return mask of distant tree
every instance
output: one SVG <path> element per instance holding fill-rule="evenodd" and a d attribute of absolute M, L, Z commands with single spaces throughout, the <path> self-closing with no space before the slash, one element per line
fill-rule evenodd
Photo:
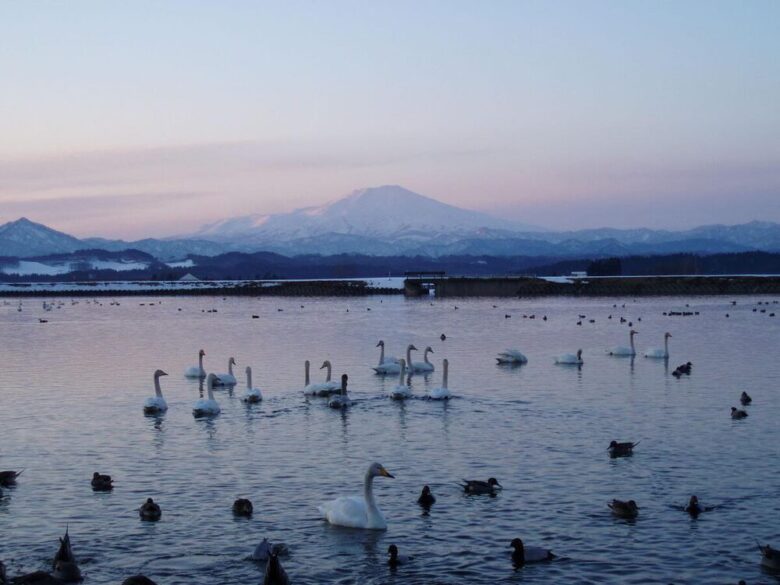
<path fill-rule="evenodd" d="M 603 259 L 595 260 L 589 264 L 587 269 L 588 275 L 597 276 L 618 276 L 622 275 L 622 264 L 620 258 L 609 258 Z"/>

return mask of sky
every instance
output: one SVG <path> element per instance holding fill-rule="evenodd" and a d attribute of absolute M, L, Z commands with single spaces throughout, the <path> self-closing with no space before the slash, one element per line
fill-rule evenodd
<path fill-rule="evenodd" d="M 703 224 L 780 219 L 780 1 L 522 1 L 395 0 L 391 2 L 341 1 L 69 0 L 0 2 L 0 223 L 24 216 L 76 235 L 134 238 L 188 233 L 216 219 L 253 213 L 276 213 L 333 200 L 361 187 L 395 183 L 445 202 L 555 229 L 641 226 L 678 229 Z"/>

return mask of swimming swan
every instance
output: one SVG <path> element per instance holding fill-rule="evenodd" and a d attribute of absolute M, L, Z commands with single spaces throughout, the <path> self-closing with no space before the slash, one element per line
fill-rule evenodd
<path fill-rule="evenodd" d="M 161 376 L 167 376 L 167 373 L 159 369 L 154 372 L 154 380 L 155 396 L 147 398 L 143 407 L 143 412 L 146 414 L 158 414 L 167 411 L 168 407 L 166 402 L 162 394 L 159 380 Z"/>
<path fill-rule="evenodd" d="M 555 358 L 555 363 L 561 365 L 580 365 L 584 363 L 582 357 L 582 349 L 578 349 L 576 354 L 564 354 L 560 355 Z"/>
<path fill-rule="evenodd" d="M 668 340 L 673 336 L 667 331 L 664 335 L 664 349 L 656 348 L 648 348 L 644 354 L 645 358 L 664 359 L 669 359 Z"/>
<path fill-rule="evenodd" d="M 219 414 L 220 408 L 213 395 L 213 387 L 216 377 L 213 373 L 208 375 L 206 382 L 207 382 L 207 388 L 208 398 L 206 399 L 200 398 L 195 404 L 193 408 L 193 415 L 196 417 L 211 416 Z"/>
<path fill-rule="evenodd" d="M 442 385 L 441 387 L 430 390 L 428 397 L 433 400 L 445 400 L 451 398 L 451 393 L 448 387 L 448 359 L 444 359 L 442 363 Z"/>
<path fill-rule="evenodd" d="M 185 370 L 184 376 L 188 378 L 206 378 L 206 373 L 203 367 L 203 357 L 205 356 L 205 352 L 202 348 L 199 351 L 199 361 L 198 366 L 193 366 Z"/>
<path fill-rule="evenodd" d="M 518 350 L 509 348 L 498 354 L 496 358 L 498 364 L 525 364 L 529 361 L 526 356 Z"/>
<path fill-rule="evenodd" d="M 366 472 L 364 482 L 364 492 L 363 497 L 355 496 L 344 496 L 325 503 L 318 507 L 319 511 L 330 524 L 354 528 L 381 530 L 387 529 L 387 523 L 375 500 L 373 492 L 373 479 L 378 476 L 391 478 L 395 477 L 379 463 L 372 463 Z"/>
<path fill-rule="evenodd" d="M 351 402 L 348 396 L 347 391 L 348 375 L 344 373 L 341 377 L 341 385 L 339 393 L 332 395 L 328 401 L 328 405 L 330 408 L 339 409 L 351 406 Z"/>
<path fill-rule="evenodd" d="M 380 367 L 384 364 L 398 363 L 398 358 L 391 356 L 385 357 L 385 343 L 382 339 L 377 343 L 376 347 L 380 347 L 380 356 L 378 364 L 378 367 Z"/>
<path fill-rule="evenodd" d="M 230 357 L 228 364 L 228 373 L 220 373 L 216 375 L 215 385 L 226 386 L 233 386 L 238 382 L 233 372 L 233 365 L 237 365 L 234 357 Z"/>
<path fill-rule="evenodd" d="M 424 349 L 424 362 L 412 362 L 409 351 L 407 353 L 409 373 L 429 373 L 434 371 L 434 366 L 428 359 L 428 354 L 433 353 L 433 349 L 429 346 Z"/>
<path fill-rule="evenodd" d="M 260 389 L 254 388 L 252 386 L 252 372 L 251 367 L 247 366 L 245 371 L 247 379 L 247 387 L 245 392 L 241 399 L 244 403 L 257 403 L 262 401 L 263 397 Z"/>
<path fill-rule="evenodd" d="M 400 370 L 400 362 L 405 360 L 398 360 L 397 362 L 391 363 L 387 361 L 380 365 L 373 368 L 376 374 L 382 375 L 395 374 L 399 374 Z M 411 364 L 411 351 L 417 348 L 411 344 L 407 346 L 405 364 Z"/>
<path fill-rule="evenodd" d="M 634 342 L 634 337 L 638 332 L 632 329 L 631 329 L 629 333 L 630 343 L 630 347 L 618 346 L 608 350 L 608 354 L 614 356 L 620 357 L 625 356 L 635 356 L 636 352 Z"/>
<path fill-rule="evenodd" d="M 404 378 L 406 371 L 406 363 L 404 359 L 401 359 L 399 363 L 399 380 L 397 384 L 390 394 L 391 399 L 398 400 L 403 400 L 412 396 L 411 388 L 405 383 Z"/>

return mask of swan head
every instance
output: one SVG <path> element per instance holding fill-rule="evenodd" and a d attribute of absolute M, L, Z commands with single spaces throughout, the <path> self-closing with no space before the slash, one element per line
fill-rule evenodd
<path fill-rule="evenodd" d="M 434 353 L 434 350 L 429 346 L 427 346 L 424 351 L 426 352 L 424 353 Z"/>
<path fill-rule="evenodd" d="M 346 394 L 348 381 L 348 375 L 344 373 L 341 377 L 341 389 L 342 393 Z"/>
<path fill-rule="evenodd" d="M 236 362 L 234 357 L 230 357 L 229 362 L 229 364 L 236 365 Z"/>
<path fill-rule="evenodd" d="M 666 340 L 667 339 L 672 337 L 671 333 L 667 332 L 666 332 L 664 336 Z"/>
<path fill-rule="evenodd" d="M 581 360 L 583 351 L 582 349 L 578 349 L 576 355 L 578 360 Z"/>
<path fill-rule="evenodd" d="M 374 462 L 376 463 L 372 463 L 368 470 L 368 475 L 371 477 L 383 477 L 394 478 L 394 476 L 388 472 L 382 464 Z"/>
<path fill-rule="evenodd" d="M 412 344 L 410 344 L 407 348 L 408 351 L 418 351 L 418 349 Z"/>
<path fill-rule="evenodd" d="M 331 366 L 331 364 L 329 360 L 325 360 L 321 366 L 320 369 L 330 368 Z"/>
<path fill-rule="evenodd" d="M 216 374 L 212 373 L 209 373 L 207 377 L 206 381 L 209 388 L 213 387 L 218 378 L 217 378 Z"/>
<path fill-rule="evenodd" d="M 385 344 L 383 340 L 381 340 L 377 343 L 376 347 L 384 347 Z"/>
<path fill-rule="evenodd" d="M 251 374 L 251 370 L 252 371 L 250 366 L 247 366 L 245 369 L 245 373 L 247 374 Z"/>
<path fill-rule="evenodd" d="M 635 330 L 631 329 L 630 332 L 630 336 L 634 336 L 635 335 L 639 333 Z"/>
<path fill-rule="evenodd" d="M 162 376 L 167 376 L 168 374 L 164 371 L 160 369 L 159 369 L 155 371 L 154 376 L 156 378 L 158 378 Z"/>
<path fill-rule="evenodd" d="M 199 357 L 204 357 L 206 354 L 204 350 L 202 349 L 200 349 L 199 352 Z"/>

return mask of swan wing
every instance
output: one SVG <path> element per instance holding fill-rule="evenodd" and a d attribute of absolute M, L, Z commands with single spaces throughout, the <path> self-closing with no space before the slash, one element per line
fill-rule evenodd
<path fill-rule="evenodd" d="M 167 404 L 163 398 L 155 396 L 146 399 L 143 408 L 148 409 L 167 410 Z"/>
<path fill-rule="evenodd" d="M 445 388 L 435 388 L 430 391 L 430 398 L 432 399 L 441 400 L 450 398 L 451 396 L 449 389 Z"/>
<path fill-rule="evenodd" d="M 357 528 L 364 528 L 368 527 L 368 515 L 366 503 L 364 497 L 354 496 L 344 496 L 320 505 L 318 509 L 325 519 L 331 524 L 341 526 Z"/>

